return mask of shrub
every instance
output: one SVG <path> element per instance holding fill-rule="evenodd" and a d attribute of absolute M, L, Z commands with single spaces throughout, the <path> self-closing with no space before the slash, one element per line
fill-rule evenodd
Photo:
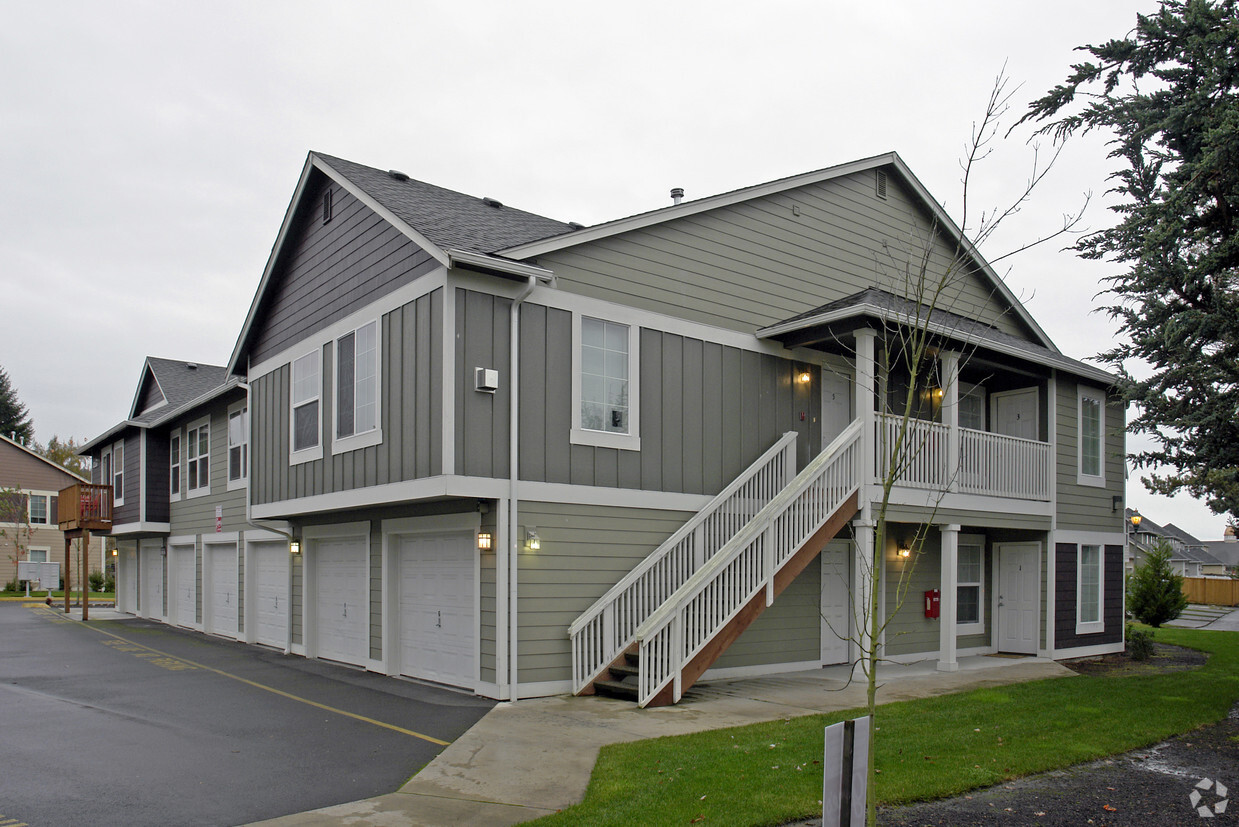
<path fill-rule="evenodd" d="M 91 590 L 97 592 L 104 591 L 105 578 L 102 572 L 95 570 L 89 574 L 89 582 Z"/>
<path fill-rule="evenodd" d="M 19 592 L 19 583 L 16 578 L 5 584 L 4 589 L 5 592 Z"/>
<path fill-rule="evenodd" d="M 105 577 L 102 591 L 111 593 L 115 593 L 115 577 L 110 574 Z"/>
<path fill-rule="evenodd" d="M 1146 661 L 1152 656 L 1154 649 L 1154 632 L 1147 630 L 1132 630 L 1129 625 L 1127 639 L 1127 649 L 1132 659 L 1136 661 Z"/>
<path fill-rule="evenodd" d="M 1144 563 L 1136 569 L 1129 582 L 1128 595 L 1128 611 L 1139 621 L 1155 628 L 1165 622 L 1179 617 L 1188 602 L 1182 591 L 1183 577 L 1173 572 L 1170 566 L 1171 548 L 1164 540 L 1160 540 L 1146 556 Z"/>

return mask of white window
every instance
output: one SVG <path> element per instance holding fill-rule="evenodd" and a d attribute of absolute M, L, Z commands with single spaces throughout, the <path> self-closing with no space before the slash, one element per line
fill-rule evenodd
<path fill-rule="evenodd" d="M 122 505 L 124 501 L 124 451 L 122 442 L 118 442 L 112 448 L 112 465 L 113 505 Z"/>
<path fill-rule="evenodd" d="M 1102 546 L 1084 544 L 1079 547 L 1078 564 L 1078 589 L 1076 634 L 1096 633 L 1104 631 L 1103 610 L 1103 581 Z"/>
<path fill-rule="evenodd" d="M 957 562 L 957 607 L 956 611 L 957 635 L 984 633 L 984 538 L 960 535 L 958 543 Z"/>
<path fill-rule="evenodd" d="M 100 473 L 98 480 L 99 484 L 106 485 L 110 484 L 111 480 L 111 449 L 110 447 L 101 452 L 99 465 Z"/>
<path fill-rule="evenodd" d="M 572 441 L 576 443 L 635 450 L 639 450 L 639 398 L 637 326 L 574 314 L 573 432 Z"/>
<path fill-rule="evenodd" d="M 228 420 L 228 490 L 243 487 L 248 476 L 248 410 L 245 404 L 229 409 Z"/>
<path fill-rule="evenodd" d="M 37 525 L 45 525 L 49 524 L 50 516 L 48 495 L 32 494 L 28 498 L 29 522 L 32 526 Z"/>
<path fill-rule="evenodd" d="M 321 349 L 316 349 L 292 362 L 291 395 L 291 448 L 290 461 L 294 463 L 321 458 L 320 434 L 321 430 L 320 408 L 321 380 Z"/>
<path fill-rule="evenodd" d="M 336 339 L 335 426 L 335 439 L 332 452 L 354 450 L 381 442 L 378 424 L 378 417 L 380 393 L 379 380 L 380 353 L 379 349 L 378 322 L 372 321 Z"/>
<path fill-rule="evenodd" d="M 1104 486 L 1104 442 L 1105 426 L 1104 417 L 1105 405 L 1104 394 L 1100 391 L 1082 387 L 1079 389 L 1078 422 L 1079 462 L 1078 483 L 1083 485 Z"/>
<path fill-rule="evenodd" d="M 49 556 L 50 550 L 45 548 L 29 548 L 27 555 L 30 562 L 49 562 Z"/>
<path fill-rule="evenodd" d="M 982 431 L 985 431 L 985 418 L 986 392 L 983 386 L 960 382 L 958 393 L 958 421 L 959 427 Z"/>
<path fill-rule="evenodd" d="M 203 420 L 192 424 L 187 428 L 186 445 L 187 487 L 188 496 L 196 496 L 210 493 L 210 430 L 209 421 Z"/>
<path fill-rule="evenodd" d="M 171 435 L 169 444 L 170 456 L 170 497 L 179 499 L 181 492 L 181 437 L 179 432 Z"/>

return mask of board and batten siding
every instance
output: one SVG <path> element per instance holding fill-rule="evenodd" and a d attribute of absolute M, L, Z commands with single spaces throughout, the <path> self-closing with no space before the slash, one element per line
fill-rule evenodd
<path fill-rule="evenodd" d="M 1057 529 L 1070 530 L 1124 532 L 1124 512 L 1121 499 L 1117 509 L 1114 503 L 1114 496 L 1123 497 L 1125 492 L 1125 414 L 1123 406 L 1108 396 L 1105 408 L 1104 463 L 1105 487 L 1078 484 L 1079 458 L 1078 453 L 1079 411 L 1077 382 L 1070 377 L 1060 373 L 1057 380 L 1057 455 L 1056 459 L 1057 501 Z M 1104 389 L 1085 383 L 1085 387 L 1104 393 Z"/>
<path fill-rule="evenodd" d="M 170 522 L 170 446 L 167 430 L 144 430 L 141 437 L 145 442 L 145 467 L 142 482 L 142 495 L 145 499 L 145 520 L 149 522 Z"/>
<path fill-rule="evenodd" d="M 511 300 L 486 293 L 456 288 L 456 339 L 455 358 L 457 382 L 455 444 L 456 472 L 467 476 L 504 477 L 509 476 L 510 368 L 510 316 Z M 500 377 L 498 388 L 494 393 L 476 390 L 475 368 L 496 369 Z"/>
<path fill-rule="evenodd" d="M 893 175 L 886 200 L 876 197 L 873 169 L 634 230 L 538 256 L 538 264 L 555 272 L 559 288 L 615 302 L 745 332 L 781 321 L 804 311 L 877 285 L 898 294 L 905 264 L 920 257 L 931 220 Z M 959 272 L 938 305 L 1018 336 L 1033 338 L 982 275 Z M 940 237 L 934 241 L 931 267 L 938 272 L 956 257 L 954 245 Z"/>
<path fill-rule="evenodd" d="M 798 461 L 801 466 L 821 449 L 820 370 L 816 366 L 647 328 L 639 330 L 640 451 L 572 444 L 572 313 L 527 302 L 521 308 L 520 478 L 530 481 L 701 494 L 717 493 L 789 430 L 798 432 Z M 799 371 L 808 368 L 812 378 L 807 385 L 794 381 Z M 485 438 L 484 432 L 470 432 L 470 438 Z"/>
<path fill-rule="evenodd" d="M 443 291 L 436 290 L 381 316 L 380 410 L 379 421 L 383 437 L 381 444 L 335 455 L 330 452 L 335 431 L 332 408 L 333 388 L 333 344 L 327 344 L 322 350 L 321 440 L 324 458 L 289 466 L 290 368 L 289 363 L 251 381 L 251 454 L 255 505 L 434 476 L 442 473 L 442 387 Z"/>
<path fill-rule="evenodd" d="M 438 267 L 438 262 L 387 221 L 321 174 L 314 173 L 275 269 L 263 304 L 253 323 L 254 335 L 248 356 L 254 365 L 279 353 L 314 332 L 354 312 Z M 332 189 L 333 218 L 324 225 L 321 210 L 324 186 Z"/>
<path fill-rule="evenodd" d="M 1078 585 L 1077 576 L 1080 545 L 1076 543 L 1056 543 L 1055 648 L 1059 650 L 1122 642 L 1124 633 L 1124 551 L 1122 545 L 1103 545 L 1103 596 L 1102 616 L 1105 631 L 1089 634 L 1076 634 Z"/>

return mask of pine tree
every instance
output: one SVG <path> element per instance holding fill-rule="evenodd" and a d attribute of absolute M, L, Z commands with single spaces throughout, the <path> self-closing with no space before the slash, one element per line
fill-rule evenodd
<path fill-rule="evenodd" d="M 1189 602 L 1182 590 L 1183 577 L 1173 572 L 1170 564 L 1171 552 L 1170 546 L 1163 540 L 1159 540 L 1152 550 L 1146 555 L 1144 563 L 1136 569 L 1130 580 L 1128 591 L 1128 609 L 1135 618 L 1141 622 L 1156 628 L 1164 622 L 1178 618 Z"/>
<path fill-rule="evenodd" d="M 33 440 L 34 434 L 33 424 L 26 407 L 17 396 L 16 390 L 13 386 L 6 371 L 0 366 L 0 433 L 24 445 L 28 444 Z"/>

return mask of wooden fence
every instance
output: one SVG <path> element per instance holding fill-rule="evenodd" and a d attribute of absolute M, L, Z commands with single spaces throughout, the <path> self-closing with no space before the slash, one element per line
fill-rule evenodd
<path fill-rule="evenodd" d="M 1229 579 L 1197 578 L 1183 578 L 1183 591 L 1190 603 L 1227 606 L 1239 606 L 1239 580 Z"/>

